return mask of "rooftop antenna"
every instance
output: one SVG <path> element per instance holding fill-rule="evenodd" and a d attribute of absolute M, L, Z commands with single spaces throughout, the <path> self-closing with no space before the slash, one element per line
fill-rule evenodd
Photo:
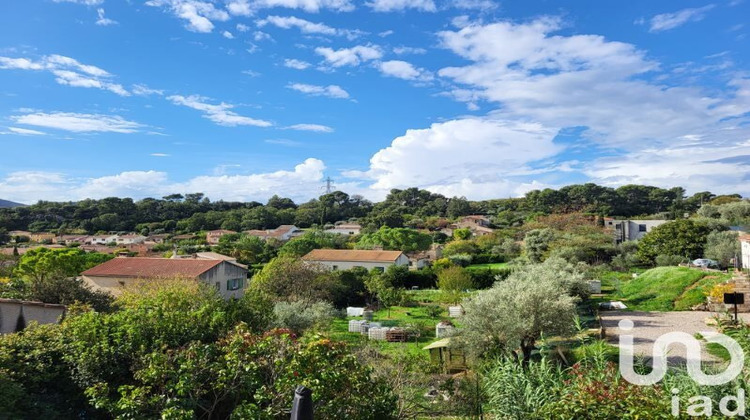
<path fill-rule="evenodd" d="M 321 188 L 323 188 L 325 189 L 325 193 L 328 194 L 332 193 L 334 191 L 335 187 L 334 183 L 333 185 L 333 180 L 332 180 L 329 175 L 325 180 L 325 186 Z"/>

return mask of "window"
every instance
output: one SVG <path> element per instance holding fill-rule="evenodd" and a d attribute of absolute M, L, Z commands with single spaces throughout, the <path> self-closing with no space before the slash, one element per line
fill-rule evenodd
<path fill-rule="evenodd" d="M 234 291 L 232 290 L 237 290 L 242 288 L 243 279 L 231 279 L 227 281 L 227 290 Z"/>
<path fill-rule="evenodd" d="M 221 290 L 221 284 L 220 282 L 216 282 L 215 285 L 216 290 L 219 291 Z"/>
<path fill-rule="evenodd" d="M 374 269 L 382 273 L 383 272 L 385 271 L 384 267 L 380 266 L 376 267 Z"/>
<path fill-rule="evenodd" d="M 337 265 L 333 265 L 332 268 L 333 271 L 337 271 L 338 270 L 338 266 Z"/>
<path fill-rule="evenodd" d="M 639 224 L 639 232 L 645 232 L 647 231 L 647 227 L 646 224 Z"/>

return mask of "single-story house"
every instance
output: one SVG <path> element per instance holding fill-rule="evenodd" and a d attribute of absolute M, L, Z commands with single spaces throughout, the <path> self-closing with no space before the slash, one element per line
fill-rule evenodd
<path fill-rule="evenodd" d="M 742 268 L 746 269 L 750 268 L 750 234 L 741 234 L 739 238 L 741 246 L 741 262 Z"/>
<path fill-rule="evenodd" d="M 282 225 L 274 229 L 266 230 L 250 230 L 242 232 L 248 235 L 257 237 L 264 240 L 271 239 L 275 239 L 281 241 L 287 241 L 304 233 L 305 232 L 293 225 Z"/>
<path fill-rule="evenodd" d="M 206 241 L 211 245 L 217 245 L 221 237 L 228 234 L 233 234 L 237 233 L 236 231 L 222 229 L 218 230 L 215 230 L 207 232 L 206 237 Z"/>
<path fill-rule="evenodd" d="M 195 258 L 177 259 L 126 257 L 118 257 L 85 271 L 81 275 L 84 281 L 95 290 L 105 291 L 116 296 L 122 293 L 123 289 L 143 281 L 157 281 L 161 279 L 182 278 L 195 279 L 209 285 L 214 286 L 224 299 L 239 298 L 244 294 L 248 272 L 247 268 L 231 261 L 216 259 L 201 259 Z"/>
<path fill-rule="evenodd" d="M 118 235 L 113 234 L 110 234 L 106 235 L 95 235 L 91 237 L 91 242 L 89 242 L 93 245 L 107 245 L 111 243 L 116 243 L 118 238 Z"/>
<path fill-rule="evenodd" d="M 325 230 L 326 233 L 331 233 L 351 236 L 354 235 L 359 235 L 362 229 L 361 225 L 353 223 L 344 223 L 336 225 L 333 228 Z"/>
<path fill-rule="evenodd" d="M 326 249 L 316 249 L 302 257 L 302 260 L 323 265 L 333 270 L 346 270 L 358 267 L 362 267 L 368 270 L 375 269 L 383 271 L 392 265 L 403 266 L 409 266 L 409 259 L 403 252 L 399 251 L 369 250 L 348 250 Z"/>

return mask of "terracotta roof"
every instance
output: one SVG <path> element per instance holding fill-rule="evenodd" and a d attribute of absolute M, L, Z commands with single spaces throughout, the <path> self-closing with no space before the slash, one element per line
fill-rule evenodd
<path fill-rule="evenodd" d="M 147 278 L 170 277 L 197 277 L 225 261 L 219 260 L 197 259 L 175 259 L 153 258 L 115 258 L 83 272 L 82 275 L 96 277 L 124 277 Z"/>
<path fill-rule="evenodd" d="M 302 257 L 303 260 L 314 261 L 345 261 L 368 262 L 392 262 L 399 258 L 402 253 L 401 251 L 367 250 L 346 250 L 324 249 L 316 249 Z"/>

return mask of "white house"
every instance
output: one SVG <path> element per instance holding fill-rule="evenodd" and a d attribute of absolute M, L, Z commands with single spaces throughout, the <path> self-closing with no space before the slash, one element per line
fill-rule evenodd
<path fill-rule="evenodd" d="M 333 270 L 346 270 L 358 267 L 362 267 L 368 270 L 375 269 L 382 271 L 393 265 L 402 266 L 409 266 L 409 258 L 400 251 L 366 250 L 347 250 L 325 249 L 316 249 L 302 257 L 302 260 L 323 265 Z"/>
<path fill-rule="evenodd" d="M 745 234 L 738 236 L 741 244 L 741 260 L 742 268 L 746 269 L 750 268 L 750 235 Z"/>
<path fill-rule="evenodd" d="M 614 230 L 615 243 L 618 244 L 627 241 L 639 240 L 654 228 L 661 225 L 669 222 L 669 220 L 617 220 L 609 218 L 606 218 L 604 223 L 606 228 Z"/>
<path fill-rule="evenodd" d="M 349 223 L 344 223 L 337 225 L 333 228 L 325 230 L 326 233 L 331 233 L 351 236 L 360 234 L 361 230 L 361 226 L 359 224 Z"/>
<path fill-rule="evenodd" d="M 283 225 L 271 230 L 250 230 L 243 232 L 247 234 L 247 235 L 259 237 L 261 239 L 266 240 L 272 238 L 284 242 L 301 235 L 305 232 L 293 225 Z"/>
<path fill-rule="evenodd" d="M 147 238 L 145 236 L 136 234 L 128 234 L 124 235 L 117 236 L 116 243 L 119 245 L 140 244 L 145 242 Z"/>
<path fill-rule="evenodd" d="M 95 235 L 90 238 L 91 240 L 91 244 L 94 245 L 107 245 L 107 244 L 115 242 L 116 243 L 119 236 L 117 235 L 113 235 L 109 234 L 107 235 Z"/>

